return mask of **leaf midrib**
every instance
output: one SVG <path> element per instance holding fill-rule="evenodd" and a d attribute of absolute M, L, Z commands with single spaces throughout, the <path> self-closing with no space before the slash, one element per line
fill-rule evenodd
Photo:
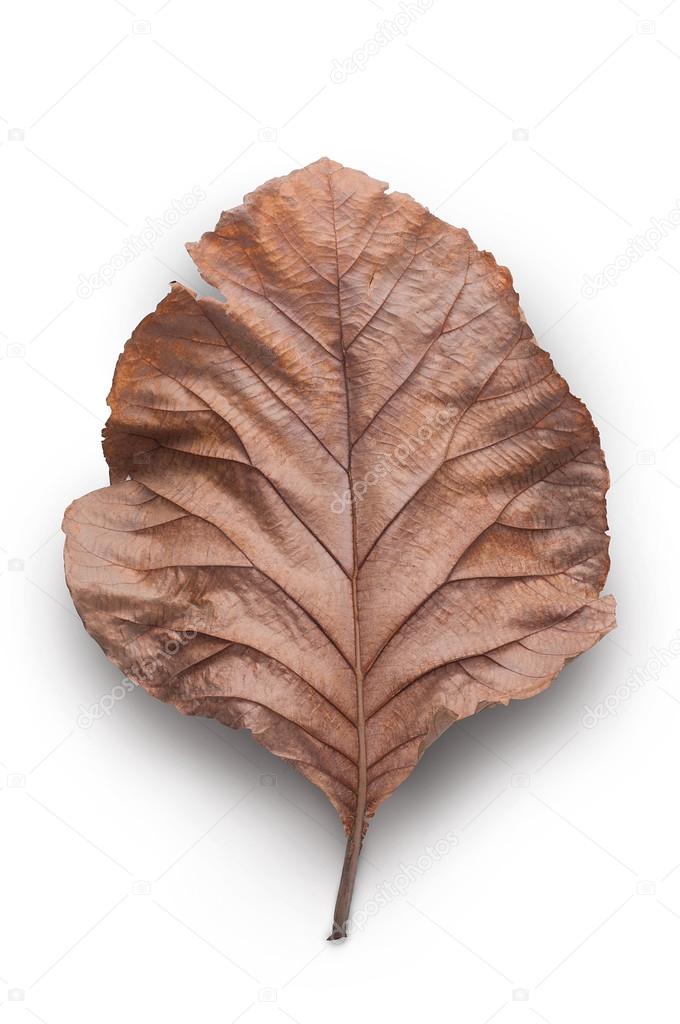
<path fill-rule="evenodd" d="M 351 415 L 346 355 L 343 341 L 343 327 L 340 284 L 339 254 L 335 200 L 330 172 L 327 177 L 331 208 L 336 266 L 338 334 L 339 347 L 342 355 L 342 366 L 346 411 L 347 457 L 347 472 L 350 507 L 353 560 L 351 582 L 355 656 L 354 672 L 355 676 L 357 703 L 356 725 L 358 744 L 357 771 L 357 791 L 351 837 L 353 844 L 353 857 L 357 858 L 362 839 L 367 797 L 367 756 L 360 627 L 358 605 L 357 580 L 359 568 L 355 496 L 353 487 L 352 464 Z"/>

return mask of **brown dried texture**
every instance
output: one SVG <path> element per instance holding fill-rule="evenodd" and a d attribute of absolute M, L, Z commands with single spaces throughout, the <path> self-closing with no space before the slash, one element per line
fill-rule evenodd
<path fill-rule="evenodd" d="M 71 504 L 65 515 L 67 579 L 73 598 L 87 629 L 112 661 L 155 696 L 190 714 L 209 715 L 232 727 L 250 729 L 260 743 L 292 764 L 325 792 L 350 836 L 333 936 L 343 934 L 362 835 L 376 809 L 411 772 L 428 745 L 450 724 L 490 705 L 533 696 L 548 686 L 569 659 L 588 649 L 614 625 L 614 599 L 599 596 L 608 571 L 605 500 L 608 476 L 592 417 L 553 368 L 523 318 L 509 272 L 473 245 L 467 232 L 446 225 L 406 195 L 385 192 L 385 184 L 325 159 L 260 187 L 189 250 L 203 275 L 227 300 L 202 299 L 178 284 L 134 332 L 116 366 L 104 443 L 112 484 Z"/>

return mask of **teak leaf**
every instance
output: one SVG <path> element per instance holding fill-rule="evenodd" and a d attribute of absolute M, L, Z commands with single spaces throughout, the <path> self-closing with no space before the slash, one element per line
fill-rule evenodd
<path fill-rule="evenodd" d="M 202 275 L 227 301 L 201 298 L 179 284 L 135 330 L 116 366 L 104 443 L 112 484 L 73 502 L 65 514 L 67 584 L 86 627 L 115 664 L 155 696 L 187 713 L 213 717 L 232 728 L 244 728 L 323 790 L 340 816 L 349 839 L 330 938 L 344 936 L 361 843 L 374 811 L 412 771 L 424 751 L 450 724 L 489 706 L 538 694 L 576 656 L 614 627 L 614 600 L 600 595 L 608 570 L 605 495 L 609 480 L 596 428 L 583 404 L 573 397 L 524 320 L 508 271 L 475 247 L 466 231 L 448 226 L 410 198 L 361 173 L 324 159 L 260 187 L 189 249 Z"/>

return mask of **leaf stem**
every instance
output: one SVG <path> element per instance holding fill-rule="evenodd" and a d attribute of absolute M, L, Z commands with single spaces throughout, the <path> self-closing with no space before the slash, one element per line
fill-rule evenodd
<path fill-rule="evenodd" d="M 357 814 L 353 829 L 347 841 L 345 855 L 335 907 L 332 928 L 328 941 L 345 938 L 347 934 L 347 926 L 363 837 L 363 813 L 360 818 Z"/>

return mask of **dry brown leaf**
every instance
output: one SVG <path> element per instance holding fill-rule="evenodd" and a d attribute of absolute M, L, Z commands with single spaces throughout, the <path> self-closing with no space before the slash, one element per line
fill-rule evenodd
<path fill-rule="evenodd" d="M 428 745 L 450 724 L 488 706 L 531 696 L 546 688 L 569 659 L 586 650 L 614 626 L 614 600 L 600 595 L 608 570 L 605 499 L 609 476 L 592 419 L 538 346 L 522 315 L 509 272 L 474 246 L 466 232 L 443 223 L 405 194 L 385 193 L 385 184 L 325 159 L 260 187 L 189 250 L 204 277 L 227 300 L 201 299 L 179 284 L 137 328 L 117 364 L 104 443 L 112 484 L 72 503 L 65 515 L 67 580 L 84 625 L 116 665 L 160 700 L 251 733 L 323 790 L 342 817 L 348 843 L 331 938 L 344 934 L 363 833 L 376 809 L 411 772 Z"/>

